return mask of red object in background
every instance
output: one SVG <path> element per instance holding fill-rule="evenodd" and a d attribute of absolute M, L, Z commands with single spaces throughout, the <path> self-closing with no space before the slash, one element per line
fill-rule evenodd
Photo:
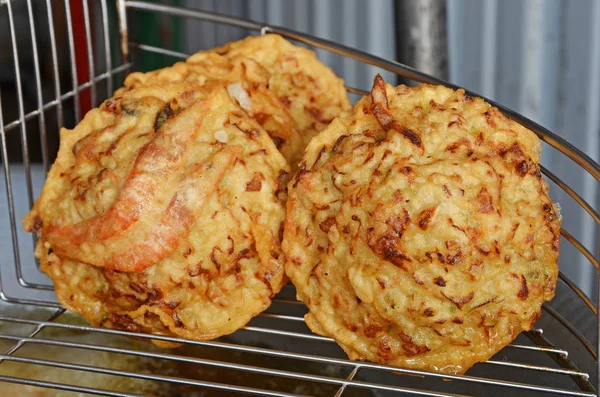
<path fill-rule="evenodd" d="M 89 65 L 87 55 L 87 44 L 85 28 L 85 22 L 82 2 L 88 0 L 69 0 L 71 12 L 71 19 L 73 30 L 73 34 L 75 55 L 75 59 L 77 70 L 77 75 L 78 85 L 84 84 L 90 80 L 90 76 Z M 79 93 L 80 103 L 80 113 L 82 117 L 92 108 L 90 88 L 87 88 Z M 92 19 L 90 15 L 90 20 Z"/>

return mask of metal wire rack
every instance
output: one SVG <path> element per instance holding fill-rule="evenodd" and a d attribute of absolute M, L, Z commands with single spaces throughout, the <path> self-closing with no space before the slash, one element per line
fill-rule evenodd
<path fill-rule="evenodd" d="M 24 395 L 27 391 L 54 390 L 56 394 L 123 396 L 154 395 L 224 395 L 243 394 L 276 396 L 315 395 L 319 396 L 388 395 L 450 396 L 539 395 L 600 396 L 597 356 L 598 326 L 591 332 L 583 332 L 571 323 L 569 313 L 547 304 L 536 329 L 522 335 L 489 361 L 476 366 L 465 375 L 445 375 L 348 360 L 332 339 L 311 334 L 303 322 L 304 306 L 296 301 L 293 286 L 287 285 L 274 301 L 272 307 L 235 334 L 215 341 L 194 341 L 171 337 L 132 333 L 86 326 L 79 316 L 67 312 L 55 301 L 50 284 L 31 263 L 25 263 L 23 253 L 32 249 L 17 227 L 19 208 L 33 204 L 36 174 L 43 174 L 51 163 L 48 130 L 63 127 L 67 108 L 72 109 L 74 123 L 81 118 L 81 100 L 97 105 L 103 88 L 108 96 L 127 72 L 135 66 L 130 57 L 130 50 L 155 53 L 174 58 L 185 58 L 188 54 L 128 40 L 127 14 L 130 9 L 223 24 L 265 34 L 277 33 L 293 40 L 363 62 L 419 82 L 452 85 L 395 62 L 386 60 L 331 42 L 287 29 L 209 12 L 133 0 L 99 1 L 101 26 L 92 32 L 89 3 L 82 1 L 83 32 L 77 32 L 72 21 L 72 1 L 64 0 L 71 89 L 65 90 L 59 76 L 59 51 L 53 17 L 54 1 L 16 0 L 0 0 L 0 21 L 5 15 L 13 57 L 17 114 L 15 120 L 4 120 L 0 87 L 0 140 L 7 210 L 12 253 L 3 253 L 0 262 L 0 380 L 7 395 Z M 568 157 L 600 182 L 600 166 L 572 145 L 521 115 L 489 101 L 510 117 L 537 133 L 542 140 Z M 23 44 L 17 41 L 14 6 L 19 3 L 26 6 L 33 63 L 33 81 L 24 81 L 18 54 Z M 46 12 L 53 84 L 51 92 L 43 92 L 34 12 Z M 598 296 L 595 303 L 562 273 L 557 294 L 573 300 L 569 311 L 587 311 L 598 321 Z M 566 183 L 542 166 L 547 178 L 569 195 L 600 225 L 600 214 Z M 32 164 L 27 127 L 37 120 L 40 136 L 41 164 Z M 598 269 L 600 256 L 590 252 L 566 230 L 561 230 L 561 235 Z M 9 164 L 8 143 L 19 131 L 22 164 Z M 104 71 L 99 74 L 91 42 L 96 34 L 103 43 Z M 145 341 L 150 339 L 182 343 L 183 347 L 161 351 Z M 23 99 L 25 86 L 35 88 L 36 107 L 28 111 Z M 87 59 L 86 75 L 77 70 L 77 56 Z M 110 37 L 113 33 L 119 37 L 120 47 L 116 57 Z M 362 89 L 348 88 L 351 93 L 363 94 Z M 89 45 L 77 47 L 82 39 Z"/>

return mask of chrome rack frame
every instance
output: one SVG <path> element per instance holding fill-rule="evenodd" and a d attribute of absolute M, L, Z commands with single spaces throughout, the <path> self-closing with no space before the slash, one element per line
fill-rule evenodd
<path fill-rule="evenodd" d="M 33 204 L 34 194 L 26 122 L 38 119 L 45 171 L 49 166 L 46 111 L 56 110 L 57 127 L 63 128 L 65 101 L 73 100 L 76 123 L 80 120 L 79 105 L 81 91 L 89 90 L 95 106 L 100 95 L 97 86 L 101 81 L 112 94 L 116 74 L 126 74 L 134 66 L 129 57 L 130 50 L 150 52 L 184 60 L 189 54 L 129 41 L 127 10 L 136 10 L 217 23 L 266 34 L 277 33 L 289 39 L 363 62 L 421 83 L 440 84 L 453 88 L 458 87 L 396 62 L 384 59 L 326 40 L 288 29 L 216 13 L 133 0 L 116 0 L 118 21 L 110 21 L 106 0 L 100 0 L 105 65 L 104 72 L 96 74 L 94 54 L 89 45 L 86 52 L 91 79 L 80 85 L 78 81 L 70 3 L 65 0 L 72 90 L 61 93 L 55 31 L 52 19 L 52 0 L 45 0 L 45 10 L 48 14 L 55 99 L 44 103 L 43 99 L 32 0 L 0 0 L 0 11 L 6 6 L 16 80 L 18 119 L 5 122 L 2 112 L 2 94 L 0 90 L 0 144 L 12 241 L 15 280 L 3 278 L 0 266 L 0 298 L 5 304 L 0 307 L 0 340 L 10 347 L 0 355 L 0 381 L 65 391 L 111 396 L 131 396 L 139 394 L 131 391 L 117 391 L 57 381 L 30 378 L 26 374 L 4 375 L 3 368 L 10 363 L 128 378 L 217 391 L 274 396 L 296 396 L 293 391 L 208 380 L 201 380 L 145 371 L 120 369 L 75 363 L 62 359 L 38 358 L 22 354 L 28 347 L 74 349 L 170 363 L 181 363 L 219 370 L 236 371 L 291 381 L 314 383 L 333 388 L 331 395 L 338 397 L 353 390 L 365 390 L 425 396 L 458 396 L 451 385 L 463 386 L 462 390 L 478 387 L 555 395 L 599 397 L 598 336 L 592 343 L 567 319 L 550 305 L 544 305 L 544 318 L 567 331 L 596 364 L 594 376 L 581 369 L 565 349 L 555 345 L 539 327 L 525 334 L 531 343 L 515 341 L 504 349 L 521 355 L 530 354 L 550 358 L 556 366 L 492 359 L 480 365 L 485 375 L 450 375 L 399 368 L 366 362 L 354 362 L 342 357 L 332 339 L 312 334 L 303 326 L 303 305 L 295 299 L 292 285 L 285 286 L 270 309 L 230 338 L 213 341 L 198 341 L 166 336 L 144 334 L 80 325 L 54 299 L 33 299 L 6 295 L 4 286 L 15 281 L 26 290 L 52 291 L 52 285 L 27 281 L 21 263 L 13 180 L 8 159 L 7 134 L 19 128 L 25 174 L 24 179 L 29 207 Z M 105 338 L 133 337 L 145 340 L 151 339 L 184 344 L 188 347 L 208 349 L 266 359 L 261 365 L 188 355 L 181 351 L 175 353 L 142 348 L 116 347 L 111 343 L 65 340 L 61 332 Z M 12 5 L 18 1 L 26 1 L 34 62 L 37 109 L 26 113 L 23 101 L 23 90 Z M 484 97 L 506 115 L 533 131 L 545 142 L 565 155 L 600 182 L 600 166 L 573 145 L 525 117 Z M 496 377 L 498 369 L 506 369 L 513 375 L 522 372 L 541 377 L 545 374 L 572 379 L 578 389 Z M 575 191 L 543 166 L 542 173 L 572 198 L 600 225 L 599 213 Z M 598 319 L 599 295 L 593 301 L 561 272 L 560 279 Z M 598 270 L 600 253 L 591 253 L 568 231 L 561 229 L 561 236 L 571 244 Z M 117 23 L 120 35 L 120 65 L 113 68 L 109 35 L 110 24 Z M 20 315 L 8 315 L 1 311 L 7 305 L 45 309 L 43 318 Z M 264 347 L 248 341 L 255 337 L 287 341 L 284 347 Z M 89 2 L 83 0 L 86 41 L 91 42 Z M 270 360 L 299 363 L 301 369 L 290 370 L 271 367 Z M 332 366 L 340 370 L 335 375 L 301 368 L 312 363 L 322 368 Z M 296 351 L 297 342 L 319 345 L 318 352 Z M 5 325 L 24 327 L 29 331 L 19 335 L 2 331 Z M 365 90 L 348 87 L 349 92 L 363 95 Z M 468 95 L 479 96 L 467 90 Z"/>

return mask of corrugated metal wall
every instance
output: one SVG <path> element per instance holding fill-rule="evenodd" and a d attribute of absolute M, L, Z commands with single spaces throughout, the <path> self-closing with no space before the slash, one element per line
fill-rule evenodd
<path fill-rule="evenodd" d="M 518 111 L 566 139 L 598 161 L 600 152 L 600 2 L 593 0 L 572 1 L 564 0 L 448 0 L 448 14 L 450 73 L 451 81 L 480 93 Z M 597 209 L 600 203 L 597 182 L 565 156 L 545 145 L 541 162 L 579 193 Z M 568 195 L 555 186 L 551 186 L 553 199 L 563 207 L 563 226 L 593 253 L 598 252 L 598 233 L 596 223 Z M 563 241 L 560 269 L 589 294 L 593 293 L 596 280 L 593 267 L 574 247 Z"/>
<path fill-rule="evenodd" d="M 598 161 L 600 149 L 600 1 L 536 0 L 447 0 L 450 80 L 520 112 L 567 139 Z M 390 59 L 396 59 L 396 42 L 394 20 L 394 3 L 390 0 L 363 1 L 359 0 L 318 0 L 287 2 L 278 0 L 220 0 L 187 1 L 188 6 L 241 16 L 298 30 L 336 41 Z M 549 147 L 545 147 L 542 162 L 553 172 L 568 183 L 590 203 L 598 209 L 598 183 L 567 158 Z M 564 227 L 594 253 L 598 251 L 598 230 L 592 218 L 556 186 L 551 186 L 554 200 L 560 202 L 563 209 Z M 186 26 L 187 52 L 242 38 L 247 32 L 193 21 Z M 561 269 L 592 297 L 595 290 L 595 273 L 590 263 L 570 244 L 562 242 Z M 368 88 L 377 69 L 319 50 L 319 57 L 327 63 L 353 87 Z M 395 76 L 384 74 L 392 82 Z"/>

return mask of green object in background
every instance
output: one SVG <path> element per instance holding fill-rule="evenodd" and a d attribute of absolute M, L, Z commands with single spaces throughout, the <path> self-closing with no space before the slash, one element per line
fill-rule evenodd
<path fill-rule="evenodd" d="M 172 16 L 162 15 L 157 13 L 140 11 L 135 11 L 128 15 L 128 23 L 130 31 L 130 40 L 140 43 L 181 52 L 183 49 L 183 24 L 181 18 Z M 153 70 L 170 65 L 174 60 L 168 58 L 163 55 L 137 49 L 133 49 L 131 54 L 134 61 L 134 66 L 136 70 L 145 71 Z M 181 0 L 153 0 L 153 2 L 177 6 L 181 6 Z"/>

